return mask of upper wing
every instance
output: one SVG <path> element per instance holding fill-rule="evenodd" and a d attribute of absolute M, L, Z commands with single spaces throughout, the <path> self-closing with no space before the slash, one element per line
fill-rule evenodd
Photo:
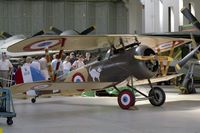
<path fill-rule="evenodd" d="M 91 36 L 85 35 L 78 35 L 62 36 L 58 36 L 54 35 L 56 36 L 39 36 L 27 39 L 17 43 L 9 47 L 8 46 L 8 51 L 11 52 L 20 52 L 37 51 L 42 50 L 47 47 L 51 50 L 59 50 L 62 38 L 65 38 L 64 46 L 64 50 L 84 50 L 95 49 L 99 48 L 110 47 L 111 44 L 116 45 L 120 45 L 119 40 L 120 42 L 120 38 L 123 38 L 125 45 L 133 43 L 135 40 L 135 36 L 133 35 L 101 35 L 97 36 L 95 35 Z"/>
<path fill-rule="evenodd" d="M 123 41 L 124 45 L 128 45 L 135 42 L 135 38 L 137 37 L 138 41 L 142 44 L 146 45 L 154 49 L 160 48 L 161 52 L 165 51 L 170 50 L 171 47 L 173 43 L 173 40 L 177 42 L 175 47 L 179 46 L 186 43 L 190 41 L 191 40 L 185 39 L 170 38 L 162 37 L 153 37 L 145 36 L 125 35 L 75 35 L 71 36 L 38 36 L 27 39 L 19 42 L 9 47 L 8 46 L 8 51 L 11 52 L 21 52 L 38 51 L 43 50 L 47 47 L 51 50 L 59 50 L 62 39 L 65 38 L 64 46 L 64 50 L 86 50 L 95 49 L 99 48 L 110 47 L 110 45 L 114 45 L 117 48 L 121 46 L 120 38 Z"/>
<path fill-rule="evenodd" d="M 64 91 L 66 93 L 72 94 L 89 90 L 94 90 L 103 89 L 107 87 L 115 85 L 117 83 L 111 82 L 83 82 L 79 83 L 67 82 L 58 82 L 44 81 L 40 81 L 42 82 L 25 83 L 12 86 L 11 85 L 11 90 L 12 94 L 16 95 L 20 94 L 18 95 L 22 94 L 31 89 L 36 90 L 57 90 Z"/>
<path fill-rule="evenodd" d="M 160 49 L 160 53 L 161 52 L 169 51 L 174 43 L 174 46 L 175 44 L 174 48 L 190 42 L 191 42 L 191 39 L 176 38 L 170 37 L 166 37 L 150 36 L 144 36 L 140 35 L 142 36 L 138 36 L 139 43 L 140 41 L 143 44 L 148 46 L 156 51 L 157 51 L 158 47 Z"/>

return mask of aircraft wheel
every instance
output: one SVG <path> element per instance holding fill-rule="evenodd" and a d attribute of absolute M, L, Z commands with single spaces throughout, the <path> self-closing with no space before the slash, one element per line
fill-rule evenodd
<path fill-rule="evenodd" d="M 150 90 L 149 95 L 149 100 L 152 105 L 156 106 L 160 106 L 164 104 L 166 97 L 165 92 L 163 91 L 164 90 L 159 87 L 154 87 L 154 88 Z"/>
<path fill-rule="evenodd" d="M 36 98 L 32 98 L 31 101 L 33 103 L 37 102 L 36 101 Z"/>
<path fill-rule="evenodd" d="M 188 95 L 189 94 L 196 93 L 196 90 L 194 86 L 193 85 L 192 79 L 190 79 L 187 84 Z"/>
<path fill-rule="evenodd" d="M 8 125 L 12 125 L 13 123 L 12 117 L 8 117 L 7 119 L 7 123 Z"/>
<path fill-rule="evenodd" d="M 118 102 L 119 106 L 123 109 L 127 109 L 127 111 L 130 107 L 135 105 L 135 96 L 132 91 L 128 90 L 124 90 L 120 92 L 118 96 Z"/>

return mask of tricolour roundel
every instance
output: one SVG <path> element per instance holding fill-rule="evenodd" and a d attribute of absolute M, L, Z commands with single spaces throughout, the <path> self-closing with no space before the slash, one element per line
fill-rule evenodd
<path fill-rule="evenodd" d="M 74 74 L 72 78 L 72 82 L 84 82 L 85 80 L 85 79 L 83 75 L 80 73 L 78 72 Z"/>
<path fill-rule="evenodd" d="M 121 98 L 121 101 L 123 105 L 127 106 L 131 101 L 131 99 L 129 95 L 127 94 L 123 94 Z"/>
<path fill-rule="evenodd" d="M 43 50 L 43 49 L 48 47 L 49 48 L 53 47 L 60 44 L 61 40 L 59 39 L 51 39 L 49 40 L 45 40 L 36 42 L 26 46 L 26 47 L 23 48 L 25 52 L 26 51 L 30 51 Z"/>
<path fill-rule="evenodd" d="M 118 102 L 119 106 L 123 109 L 128 109 L 132 106 L 134 106 L 135 102 L 135 97 L 132 91 L 128 90 L 124 90 L 120 92 L 118 96 Z"/>

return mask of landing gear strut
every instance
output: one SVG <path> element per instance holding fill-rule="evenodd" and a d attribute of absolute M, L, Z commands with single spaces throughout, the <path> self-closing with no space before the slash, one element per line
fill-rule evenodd
<path fill-rule="evenodd" d="M 127 84 L 127 88 L 128 87 L 132 90 L 124 90 L 120 92 L 115 86 L 114 88 L 119 91 L 118 99 L 118 103 L 121 108 L 124 109 L 128 109 L 133 106 L 135 105 L 135 94 L 133 92 L 135 91 L 139 93 L 148 99 L 149 99 L 150 103 L 154 106 L 160 106 L 164 104 L 166 99 L 166 96 L 164 90 L 159 87 L 153 87 L 149 79 L 148 79 L 150 87 L 151 87 L 151 91 L 150 89 L 148 96 L 140 91 L 133 87 L 133 85 L 131 85 Z"/>

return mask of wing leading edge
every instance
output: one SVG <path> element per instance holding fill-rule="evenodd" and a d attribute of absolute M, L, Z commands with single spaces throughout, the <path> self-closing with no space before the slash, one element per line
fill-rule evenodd
<path fill-rule="evenodd" d="M 173 45 L 173 41 L 177 42 L 175 47 L 177 47 L 183 44 L 187 43 L 191 41 L 190 39 L 175 38 L 163 37 L 142 36 L 130 35 L 83 35 L 63 36 L 57 36 L 53 35 L 55 36 L 38 36 L 27 39 L 19 42 L 9 47 L 8 46 L 8 51 L 11 52 L 24 52 L 39 51 L 43 50 L 47 47 L 51 50 L 56 50 L 60 49 L 60 42 L 61 44 L 63 38 L 65 38 L 64 46 L 64 50 L 90 50 L 100 48 L 110 47 L 110 45 L 115 45 L 113 46 L 117 47 L 121 46 L 120 41 L 120 39 L 122 39 L 125 46 L 135 42 L 137 38 L 140 43 L 146 45 L 156 50 L 158 47 L 162 52 L 170 50 L 172 43 Z"/>

